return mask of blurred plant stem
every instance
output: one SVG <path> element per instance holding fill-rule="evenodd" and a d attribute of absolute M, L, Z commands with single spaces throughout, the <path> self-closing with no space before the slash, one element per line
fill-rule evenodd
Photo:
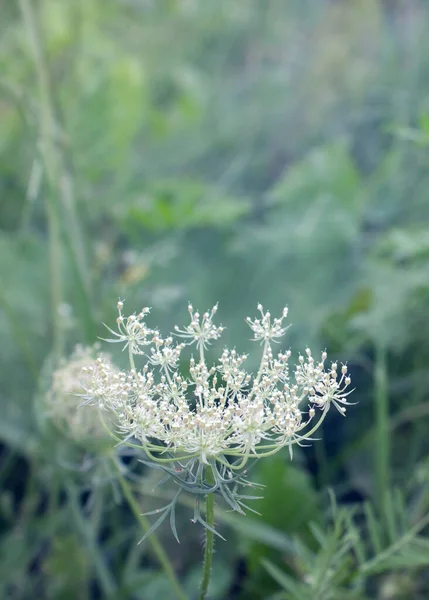
<path fill-rule="evenodd" d="M 148 539 L 154 553 L 171 585 L 171 587 L 179 600 L 189 600 L 176 576 L 174 569 L 170 561 L 168 556 L 164 550 L 156 535 L 153 532 Z M 112 461 L 117 472 L 118 476 L 118 480 L 124 496 L 134 516 L 139 523 L 143 532 L 147 533 L 151 526 L 147 518 L 140 512 L 140 508 L 128 483 L 122 473 L 120 466 L 117 462 L 116 458 L 112 455 Z"/>
<path fill-rule="evenodd" d="M 214 546 L 214 535 L 213 531 L 214 525 L 214 515 L 215 497 L 213 492 L 206 495 L 206 521 L 211 529 L 207 528 L 205 530 L 205 546 L 204 555 L 203 572 L 199 595 L 199 600 L 203 600 L 206 598 L 211 575 Z M 207 470 L 207 480 L 209 484 L 214 482 L 212 471 L 209 467 Z"/>
<path fill-rule="evenodd" d="M 55 97 L 48 63 L 34 3 L 29 0 L 19 0 L 19 5 L 30 43 L 36 72 L 39 95 L 39 121 L 40 135 L 39 148 L 49 189 L 45 202 L 49 231 L 51 287 L 51 298 L 53 314 L 54 344 L 54 353 L 57 358 L 62 354 L 64 343 L 63 329 L 60 308 L 64 300 L 64 294 L 62 274 L 63 262 L 62 232 L 71 259 L 71 263 L 76 275 L 76 284 L 81 296 L 80 309 L 88 340 L 92 341 L 94 334 L 94 322 L 92 317 L 90 281 L 89 271 L 86 264 L 83 240 L 77 215 L 73 187 L 73 182 L 67 167 L 67 159 L 64 146 L 64 136 L 57 117 Z"/>
<path fill-rule="evenodd" d="M 389 494 L 390 477 L 389 473 L 390 469 L 389 460 L 390 456 L 389 423 L 389 408 L 387 378 L 387 353 L 384 345 L 378 344 L 376 347 L 374 379 L 375 415 L 376 425 L 376 488 L 378 504 L 381 514 L 383 514 L 386 507 L 388 492 Z"/>
<path fill-rule="evenodd" d="M 53 347 L 54 355 L 57 359 L 63 354 L 64 339 L 60 313 L 60 306 L 63 300 L 62 293 L 62 251 L 59 222 L 55 202 L 55 193 L 59 180 L 58 164 L 54 139 L 55 131 L 55 123 L 51 98 L 49 76 L 38 30 L 33 5 L 29 0 L 19 0 L 20 7 L 32 48 L 37 75 L 40 100 L 39 104 L 40 130 L 40 150 L 43 160 L 45 170 L 49 184 L 49 192 L 45 201 L 49 232 L 50 283 L 53 325 Z"/>
<path fill-rule="evenodd" d="M 98 546 L 95 538 L 93 529 L 87 519 L 83 517 L 78 497 L 77 491 L 74 485 L 69 480 L 66 484 L 71 511 L 76 523 L 77 528 L 84 539 L 89 553 L 92 559 L 96 574 L 104 595 L 109 598 L 113 597 L 117 590 L 116 584 L 109 570 L 105 564 L 103 558 L 100 554 Z"/>

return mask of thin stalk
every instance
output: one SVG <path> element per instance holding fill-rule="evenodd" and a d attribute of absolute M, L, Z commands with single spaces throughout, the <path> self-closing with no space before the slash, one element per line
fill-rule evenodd
<path fill-rule="evenodd" d="M 383 514 L 390 483 L 389 466 L 390 448 L 389 431 L 389 408 L 387 378 L 387 359 L 385 347 L 379 344 L 376 348 L 376 352 L 374 376 L 375 415 L 376 427 L 376 475 L 377 479 L 376 486 L 378 504 L 382 514 Z"/>
<path fill-rule="evenodd" d="M 62 299 L 62 252 L 59 222 L 53 194 L 58 180 L 57 163 L 54 140 L 55 130 L 55 121 L 53 115 L 53 110 L 50 99 L 48 75 L 38 34 L 36 21 L 34 13 L 34 8 L 29 0 L 18 0 L 33 52 L 37 73 L 40 102 L 40 147 L 49 184 L 49 192 L 45 202 L 49 233 L 49 260 L 51 301 L 53 317 L 53 345 L 54 355 L 57 359 L 62 355 L 64 343 L 63 329 L 59 309 Z"/>
<path fill-rule="evenodd" d="M 131 370 L 136 370 L 133 354 L 132 349 L 131 351 L 131 347 L 129 344 L 128 348 L 129 352 L 129 358 Z"/>
<path fill-rule="evenodd" d="M 264 346 L 261 360 L 260 364 L 252 389 L 249 394 L 248 398 L 251 399 L 255 392 L 255 385 L 259 383 L 264 367 L 265 360 L 265 356 L 269 347 L 269 339 L 267 339 L 264 344 Z"/>
<path fill-rule="evenodd" d="M 207 593 L 210 581 L 214 548 L 214 532 L 206 527 L 205 534 L 205 546 L 204 555 L 203 572 L 198 600 L 203 600 L 207 597 Z M 213 492 L 206 495 L 206 522 L 212 529 L 214 526 L 214 517 L 215 497 Z M 209 484 L 214 483 L 214 479 L 211 467 L 207 467 L 206 472 L 206 477 Z"/>
<path fill-rule="evenodd" d="M 60 310 L 63 299 L 62 260 L 62 252 L 60 230 L 55 208 L 51 199 L 48 199 L 46 208 L 48 217 L 49 237 L 49 259 L 50 281 L 51 301 L 53 316 L 53 348 L 55 361 L 59 360 L 63 354 L 65 340 L 64 337 L 64 330 Z"/>
<path fill-rule="evenodd" d="M 62 300 L 61 295 L 61 235 L 59 203 L 63 212 L 64 240 L 71 259 L 72 266 L 76 273 L 76 286 L 81 296 L 80 306 L 86 325 L 88 339 L 92 339 L 94 332 L 94 323 L 91 310 L 91 301 L 90 276 L 86 263 L 83 240 L 77 216 L 72 180 L 67 163 L 64 141 L 57 116 L 56 103 L 52 79 L 34 4 L 31 0 L 19 0 L 19 5 L 30 43 L 35 67 L 39 92 L 40 151 L 49 187 L 49 195 L 46 201 L 46 210 L 50 234 L 50 252 L 52 287 L 52 301 L 55 307 L 54 322 L 54 335 L 57 339 L 57 346 L 61 347 L 61 318 L 57 309 Z"/>
<path fill-rule="evenodd" d="M 33 208 L 40 193 L 43 179 L 43 168 L 39 157 L 36 157 L 33 161 L 33 163 L 27 187 L 26 197 L 26 201 L 23 207 L 20 220 L 20 234 L 26 234 L 29 230 Z"/>
<path fill-rule="evenodd" d="M 99 414 L 100 416 L 101 422 L 108 435 L 117 442 L 117 445 L 123 444 L 128 447 L 137 449 L 141 451 L 142 449 L 154 462 L 163 463 L 171 463 L 183 460 L 188 460 L 200 455 L 199 453 L 189 454 L 182 456 L 176 456 L 173 458 L 161 459 L 154 456 L 151 452 L 152 451 L 164 452 L 166 450 L 163 448 L 152 448 L 150 450 L 147 444 L 134 444 L 123 440 L 115 435 L 109 428 L 103 417 L 102 410 Z"/>
<path fill-rule="evenodd" d="M 116 584 L 112 577 L 110 572 L 103 560 L 98 548 L 92 527 L 88 526 L 87 520 L 82 515 L 80 507 L 77 498 L 77 493 L 75 488 L 70 482 L 66 484 L 68 492 L 70 505 L 74 519 L 82 537 L 84 538 L 96 572 L 101 587 L 106 597 L 111 598 L 117 593 Z"/>
<path fill-rule="evenodd" d="M 153 532 L 148 539 L 153 551 L 170 583 L 172 589 L 179 600 L 188 600 L 187 596 L 182 588 L 173 568 L 168 556 L 156 536 Z M 124 496 L 128 504 L 136 519 L 145 533 L 149 530 L 151 526 L 149 521 L 145 516 L 141 514 L 139 506 L 128 483 L 124 477 L 114 457 L 113 462 L 118 475 L 118 480 Z"/>
<path fill-rule="evenodd" d="M 200 361 L 201 365 L 204 365 L 205 363 L 204 351 L 203 344 L 201 344 L 200 347 Z"/>

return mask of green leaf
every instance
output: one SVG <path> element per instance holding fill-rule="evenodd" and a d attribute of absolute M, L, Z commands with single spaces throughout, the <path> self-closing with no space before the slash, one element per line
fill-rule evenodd
<path fill-rule="evenodd" d="M 289 576 L 280 569 L 270 561 L 266 559 L 262 559 L 262 564 L 268 572 L 282 588 L 291 594 L 294 599 L 299 600 L 305 600 L 306 598 L 310 599 L 309 595 L 293 578 Z"/>
<path fill-rule="evenodd" d="M 223 193 L 222 190 L 207 186 L 199 181 L 168 181 L 155 183 L 146 191 L 133 201 L 131 207 L 125 209 L 125 225 L 133 231 L 139 226 L 153 232 L 161 232 L 176 229 L 186 229 L 198 227 L 224 227 L 235 221 L 248 212 L 248 204 L 242 200 Z M 119 209 L 120 213 L 124 209 Z"/>
<path fill-rule="evenodd" d="M 286 204 L 291 208 L 298 208 L 302 211 L 305 207 L 309 208 L 324 205 L 324 210 L 335 209 L 342 207 L 355 212 L 358 207 L 358 203 L 360 184 L 360 176 L 348 152 L 346 145 L 339 143 L 334 143 L 313 150 L 300 162 L 288 168 L 282 178 L 275 184 L 270 193 L 270 197 L 274 203 Z M 334 214 L 330 215 L 335 218 Z"/>

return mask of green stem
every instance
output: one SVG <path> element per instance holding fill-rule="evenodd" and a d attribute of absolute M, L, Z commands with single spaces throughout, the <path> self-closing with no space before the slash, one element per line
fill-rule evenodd
<path fill-rule="evenodd" d="M 55 133 L 55 122 L 51 100 L 48 72 L 38 32 L 37 23 L 32 4 L 29 0 L 18 0 L 29 40 L 31 44 L 37 73 L 40 102 L 40 148 L 50 189 L 45 201 L 49 232 L 49 249 L 50 283 L 53 326 L 53 344 L 54 354 L 57 360 L 62 354 L 64 344 L 62 323 L 59 308 L 62 301 L 62 277 L 61 260 L 62 254 L 60 228 L 54 198 L 56 183 L 59 179 L 58 174 L 58 169 L 54 139 Z"/>
<path fill-rule="evenodd" d="M 208 589 L 211 575 L 213 554 L 214 550 L 214 532 L 206 528 L 205 535 L 205 546 L 204 555 L 203 572 L 198 600 L 204 600 L 207 596 Z M 214 526 L 214 511 L 215 501 L 214 492 L 206 495 L 206 521 L 209 526 L 213 528 Z M 207 478 L 207 483 L 212 484 L 214 480 L 211 468 L 209 466 L 206 470 Z"/>
<path fill-rule="evenodd" d="M 264 367 L 265 360 L 265 356 L 269 347 L 269 340 L 267 339 L 264 344 L 264 346 L 261 360 L 259 368 L 253 385 L 248 397 L 249 399 L 250 400 L 254 394 L 255 390 L 256 384 L 258 384 L 262 375 Z"/>
<path fill-rule="evenodd" d="M 87 519 L 83 518 L 77 497 L 77 492 L 74 486 L 71 482 L 67 482 L 66 486 L 68 493 L 71 511 L 79 531 L 85 541 L 95 569 L 99 581 L 104 594 L 109 598 L 114 596 L 116 592 L 116 585 L 109 570 L 105 564 L 98 548 L 93 529 L 88 523 Z"/>
<path fill-rule="evenodd" d="M 389 487 L 389 460 L 390 452 L 389 429 L 389 408 L 387 382 L 387 358 L 384 346 L 378 345 L 376 348 L 376 356 L 374 376 L 375 411 L 376 429 L 376 441 L 377 445 L 376 458 L 376 469 L 377 483 L 376 488 L 377 492 L 378 504 L 382 515 L 384 512 L 384 508 Z"/>
<path fill-rule="evenodd" d="M 130 344 L 128 347 L 129 351 L 129 357 L 130 365 L 131 369 L 135 371 L 136 369 L 133 355 Z"/>
<path fill-rule="evenodd" d="M 148 539 L 154 553 L 171 585 L 171 587 L 179 600 L 188 600 L 187 596 L 182 588 L 169 559 L 156 535 L 153 532 Z M 139 523 L 143 531 L 146 532 L 150 529 L 150 522 L 140 511 L 140 507 L 136 500 L 128 483 L 124 477 L 116 460 L 112 458 L 116 470 L 118 474 L 118 480 L 125 498 L 136 519 Z"/>
<path fill-rule="evenodd" d="M 52 302 L 54 306 L 54 337 L 57 349 L 61 349 L 62 343 L 61 335 L 62 331 L 61 317 L 58 313 L 58 307 L 62 300 L 61 293 L 61 223 L 63 223 L 64 242 L 71 259 L 71 264 L 76 273 L 76 288 L 80 295 L 80 310 L 85 321 L 88 340 L 92 340 L 95 334 L 91 303 L 90 275 L 86 263 L 83 239 L 78 219 L 73 188 L 73 182 L 68 165 L 64 140 L 57 115 L 56 102 L 51 75 L 34 3 L 30 0 L 19 0 L 19 5 L 31 47 L 37 78 L 39 95 L 40 151 L 49 187 L 49 195 L 46 201 L 46 210 L 50 234 L 50 255 L 52 286 Z"/>
<path fill-rule="evenodd" d="M 64 346 L 64 331 L 60 311 L 60 307 L 63 298 L 62 283 L 62 257 L 61 240 L 58 220 L 51 200 L 47 200 L 47 211 L 49 231 L 49 253 L 51 301 L 53 316 L 53 348 L 55 361 L 59 360 L 63 354 Z"/>

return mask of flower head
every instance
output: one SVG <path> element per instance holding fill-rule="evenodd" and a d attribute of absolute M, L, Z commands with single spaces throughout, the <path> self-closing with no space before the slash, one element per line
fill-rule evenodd
<path fill-rule="evenodd" d="M 287 317 L 288 311 L 287 307 L 284 307 L 281 318 L 274 318 L 272 322 L 269 310 L 264 313 L 262 304 L 258 304 L 257 308 L 261 315 L 261 318 L 252 320 L 249 316 L 246 320 L 253 332 L 255 341 L 259 340 L 262 342 L 276 341 L 284 336 L 287 328 L 282 326 L 283 320 Z"/>
<path fill-rule="evenodd" d="M 164 509 L 172 512 L 181 489 L 196 494 L 195 520 L 204 523 L 199 511 L 199 499 L 208 493 L 219 492 L 232 509 L 242 512 L 242 497 L 237 493 L 238 485 L 249 485 L 244 476 L 246 465 L 250 459 L 265 457 L 287 447 L 291 456 L 294 445 L 306 446 L 320 426 L 332 405 L 344 416 L 351 381 L 346 364 L 339 369 L 336 362 L 326 368 L 327 354 L 323 352 L 319 361 L 315 361 L 309 349 L 299 356 L 296 365 L 290 365 L 291 351 L 273 353 L 272 343 L 280 341 L 288 329 L 283 323 L 287 316 L 287 308 L 278 319 L 258 305 L 260 318 L 246 319 L 253 332 L 253 339 L 264 345 L 259 368 L 255 375 L 246 369 L 247 355 L 225 348 L 214 365 L 207 364 L 205 348 L 222 334 L 223 328 L 214 323 L 217 306 L 201 315 L 189 305 L 190 323 L 181 328 L 176 326 L 174 335 L 185 341 L 175 344 L 173 336 L 162 337 L 158 330 L 149 328 L 144 321 L 150 310 L 145 307 L 138 315 L 122 316 L 123 302 L 119 301 L 118 330 L 111 341 L 122 342 L 129 352 L 130 369 L 121 371 L 113 368 L 109 360 L 99 357 L 86 371 L 84 402 L 114 413 L 117 426 L 112 434 L 118 442 L 140 446 L 145 456 L 144 463 L 162 469 L 180 485 L 176 499 Z M 198 355 L 189 357 L 187 367 L 181 373 L 186 345 L 196 344 Z M 134 355 L 144 356 L 143 366 L 139 369 L 135 366 Z"/>
<path fill-rule="evenodd" d="M 188 306 L 188 310 L 191 320 L 190 324 L 181 329 L 177 326 L 175 326 L 175 332 L 178 336 L 189 340 L 188 344 L 196 343 L 198 349 L 206 349 L 210 342 L 219 338 L 224 328 L 221 326 L 214 325 L 213 318 L 217 311 L 218 306 L 217 304 L 212 308 L 210 312 L 206 312 L 201 316 L 198 311 L 193 312 L 193 307 L 190 303 Z"/>
<path fill-rule="evenodd" d="M 213 322 L 217 306 L 202 315 L 189 304 L 190 324 L 183 328 L 175 327 L 175 335 L 196 345 L 200 352 L 198 360 L 191 356 L 189 362 L 188 376 L 180 375 L 179 364 L 186 343 L 175 344 L 172 336 L 162 338 L 158 330 L 151 329 L 142 321 L 150 311 L 146 307 L 136 316 L 122 317 L 122 301 L 119 310 L 117 341 L 122 341 L 132 354 L 143 355 L 142 346 L 146 347 L 146 361 L 141 371 L 136 370 L 133 363 L 129 371 L 116 371 L 109 362 L 100 357 L 89 369 L 91 380 L 86 386 L 85 401 L 113 411 L 118 421 L 118 434 L 126 439 L 135 438 L 150 452 L 156 454 L 168 452 L 196 456 L 205 464 L 211 459 L 222 460 L 226 457 L 248 459 L 251 455 L 256 457 L 307 440 L 317 427 L 309 428 L 318 408 L 323 417 L 332 404 L 344 415 L 350 381 L 345 365 L 339 371 L 335 362 L 325 369 L 327 355 L 324 351 L 320 361 L 315 361 L 309 349 L 300 355 L 296 367 L 289 368 L 290 351 L 274 354 L 271 345 L 273 341 L 278 342 L 288 329 L 282 324 L 288 313 L 285 308 L 280 318 L 274 318 L 259 305 L 260 319 L 247 319 L 256 340 L 262 340 L 264 344 L 259 371 L 255 375 L 245 370 L 247 355 L 238 353 L 235 349 L 224 349 L 216 365 L 208 366 L 204 356 L 204 349 L 211 341 L 219 338 L 223 329 Z"/>
<path fill-rule="evenodd" d="M 81 395 L 85 393 L 85 388 L 94 384 L 94 374 L 101 359 L 97 346 L 83 346 L 77 345 L 69 359 L 63 361 L 53 373 L 51 386 L 46 396 L 46 412 L 55 423 L 73 439 L 80 442 L 94 439 L 109 438 L 100 420 L 98 404 L 92 402 L 90 407 L 85 411 L 77 410 L 82 401 Z M 109 357 L 105 356 L 102 361 L 110 369 L 116 372 L 110 361 Z M 104 385 L 100 380 L 99 385 Z"/>
<path fill-rule="evenodd" d="M 144 354 L 140 347 L 150 345 L 149 337 L 152 332 L 144 323 L 146 315 L 150 312 L 150 308 L 144 308 L 138 315 L 133 314 L 125 318 L 122 313 L 123 303 L 120 299 L 117 304 L 118 312 L 117 324 L 118 330 L 117 332 L 106 326 L 109 331 L 116 338 L 103 340 L 112 343 L 124 343 L 124 349 L 129 347 L 131 354 Z"/>

